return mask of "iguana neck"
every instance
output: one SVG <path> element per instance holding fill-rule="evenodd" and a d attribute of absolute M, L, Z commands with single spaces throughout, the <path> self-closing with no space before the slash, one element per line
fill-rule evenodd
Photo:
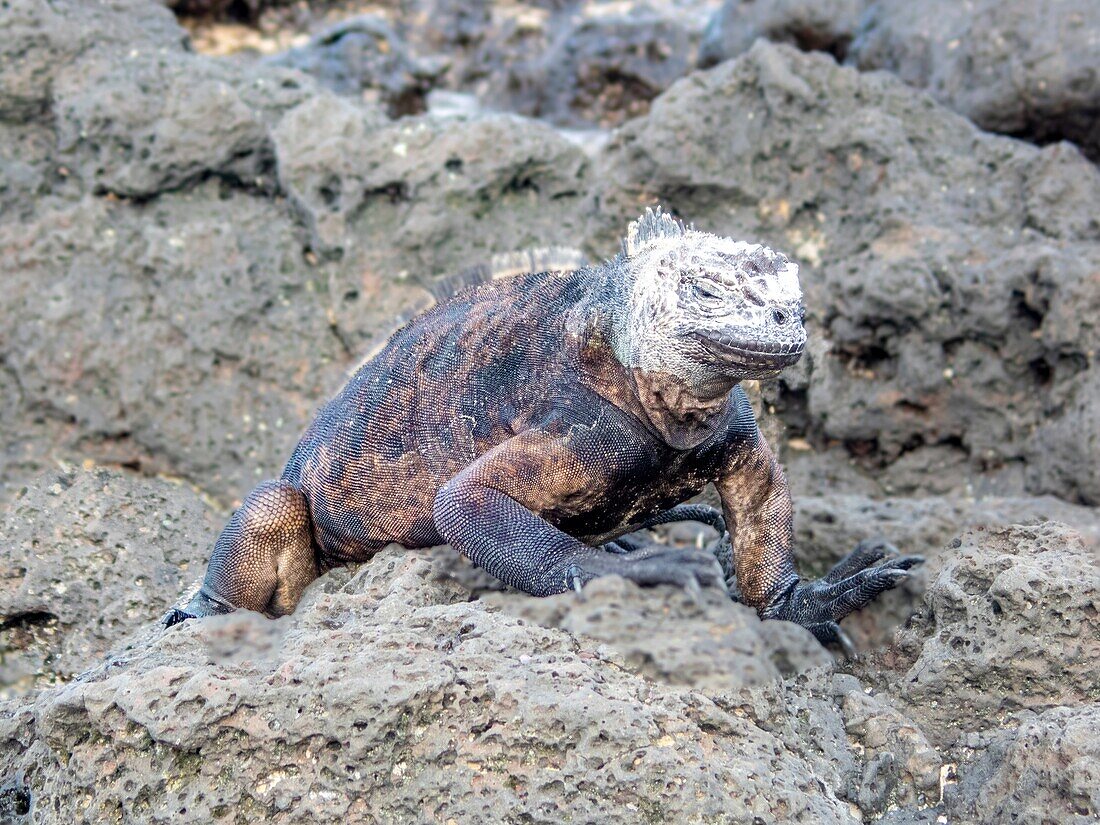
<path fill-rule="evenodd" d="M 630 370 L 635 393 L 654 428 L 660 432 L 665 442 L 677 449 L 691 449 L 706 441 L 714 432 L 723 419 L 729 402 L 732 385 L 721 394 L 710 398 L 699 398 L 679 377 L 666 373 L 646 372 L 638 368 Z"/>
<path fill-rule="evenodd" d="M 694 448 L 710 437 L 723 417 L 729 402 L 730 393 L 737 382 L 731 378 L 729 384 L 710 387 L 703 393 L 676 376 L 665 372 L 652 372 L 624 365 L 616 354 L 618 350 L 613 341 L 614 327 L 605 316 L 590 316 L 586 325 L 572 325 L 581 381 L 615 406 L 631 414 L 672 448 L 682 450 Z"/>

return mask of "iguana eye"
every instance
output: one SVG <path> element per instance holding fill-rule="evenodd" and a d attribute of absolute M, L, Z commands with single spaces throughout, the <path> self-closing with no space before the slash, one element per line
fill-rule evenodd
<path fill-rule="evenodd" d="M 713 292 L 704 285 L 698 282 L 694 282 L 691 287 L 693 295 L 704 300 L 716 300 L 721 299 L 719 295 Z"/>

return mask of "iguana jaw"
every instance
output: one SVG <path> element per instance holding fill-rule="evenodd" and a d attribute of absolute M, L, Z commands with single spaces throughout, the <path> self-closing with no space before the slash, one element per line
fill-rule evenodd
<path fill-rule="evenodd" d="M 728 371 L 729 377 L 760 377 L 760 373 L 775 373 L 797 362 L 802 356 L 804 349 L 804 338 L 801 344 L 797 341 L 775 342 L 747 340 L 730 335 L 718 336 L 702 332 L 694 332 L 689 337 L 701 346 L 723 372 Z"/>

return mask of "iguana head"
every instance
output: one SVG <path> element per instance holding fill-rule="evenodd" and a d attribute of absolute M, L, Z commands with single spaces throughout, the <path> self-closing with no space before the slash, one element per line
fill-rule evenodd
<path fill-rule="evenodd" d="M 688 228 L 659 209 L 648 212 L 630 225 L 620 260 L 625 276 L 626 304 L 615 338 L 616 354 L 625 365 L 649 373 L 661 373 L 675 377 L 704 396 L 709 392 L 725 392 L 737 380 L 769 377 L 800 359 L 806 343 L 798 267 L 783 255 L 764 246 L 742 242 Z"/>

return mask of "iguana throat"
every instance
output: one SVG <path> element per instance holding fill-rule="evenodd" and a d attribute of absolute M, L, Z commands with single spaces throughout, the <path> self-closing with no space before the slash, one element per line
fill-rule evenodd
<path fill-rule="evenodd" d="M 731 382 L 725 390 L 712 397 L 701 397 L 680 378 L 669 373 L 648 372 L 635 368 L 630 372 L 637 397 L 650 423 L 668 445 L 679 450 L 692 449 L 707 440 L 725 417 L 730 400 L 730 392 L 737 382 Z"/>

